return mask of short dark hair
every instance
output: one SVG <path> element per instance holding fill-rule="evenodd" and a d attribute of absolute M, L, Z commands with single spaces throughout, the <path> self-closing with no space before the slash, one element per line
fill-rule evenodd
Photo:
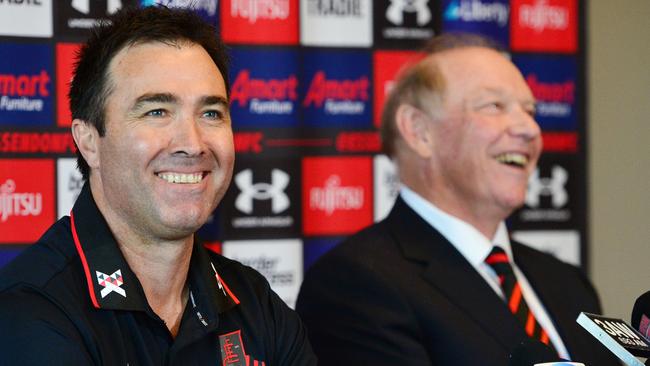
<path fill-rule="evenodd" d="M 77 53 L 77 58 L 69 95 L 72 118 L 83 120 L 96 128 L 100 136 L 105 135 L 105 103 L 112 89 L 109 78 L 108 69 L 111 61 L 123 48 L 137 44 L 151 42 L 158 42 L 174 45 L 185 42 L 194 43 L 203 47 L 209 55 L 219 70 L 226 86 L 226 92 L 229 93 L 228 78 L 228 59 L 224 44 L 219 38 L 215 27 L 205 22 L 191 10 L 173 9 L 161 6 L 153 6 L 142 8 L 124 8 L 100 23 L 92 29 L 90 37 Z M 77 151 L 77 165 L 85 180 L 89 178 L 90 168 L 79 151 Z"/>
<path fill-rule="evenodd" d="M 396 83 L 386 99 L 382 110 L 380 132 L 383 152 L 389 156 L 394 156 L 396 149 L 395 145 L 399 136 L 395 119 L 395 115 L 400 105 L 408 104 L 419 109 L 424 109 L 422 98 L 429 97 L 440 100 L 445 90 L 445 80 L 439 69 L 433 64 L 420 61 L 399 75 Z M 455 49 L 474 47 L 487 48 L 505 54 L 505 49 L 497 42 L 484 36 L 469 33 L 453 32 L 443 34 L 433 38 L 422 48 L 422 52 L 427 56 Z"/>

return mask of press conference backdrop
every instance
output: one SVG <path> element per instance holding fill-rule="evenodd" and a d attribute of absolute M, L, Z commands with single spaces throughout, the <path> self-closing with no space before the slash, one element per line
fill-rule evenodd
<path fill-rule="evenodd" d="M 586 266 L 588 242 L 587 234 L 584 4 L 578 0 L 237 0 L 226 1 L 206 0 L 4 0 L 0 2 L 0 265 L 4 265 L 35 240 L 58 218 L 68 214 L 83 183 L 74 158 L 75 148 L 69 130 L 71 119 L 66 96 L 75 52 L 93 24 L 124 6 L 149 6 L 159 2 L 172 7 L 189 7 L 218 28 L 231 53 L 231 108 L 237 155 L 232 187 L 209 222 L 198 232 L 211 248 L 258 269 L 287 303 L 293 306 L 306 267 L 346 236 L 386 216 L 395 198 L 398 180 L 390 160 L 380 152 L 378 125 L 382 104 L 400 69 L 421 57 L 415 50 L 427 39 L 442 32 L 463 31 L 484 34 L 502 43 L 510 52 L 513 62 L 520 68 L 539 103 L 536 118 L 543 130 L 544 153 L 530 182 L 525 205 L 507 222 L 515 238 L 578 265 Z"/>

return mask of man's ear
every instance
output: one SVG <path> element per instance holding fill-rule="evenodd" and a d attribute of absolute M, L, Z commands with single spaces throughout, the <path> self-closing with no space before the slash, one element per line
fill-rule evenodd
<path fill-rule="evenodd" d="M 427 158 L 431 156 L 433 152 L 433 138 L 430 124 L 432 123 L 431 119 L 426 113 L 415 107 L 407 104 L 401 104 L 396 111 L 396 125 L 401 137 L 410 148 L 418 155 L 423 158 Z"/>
<path fill-rule="evenodd" d="M 95 126 L 81 119 L 73 119 L 71 128 L 72 134 L 77 147 L 89 166 L 94 169 L 99 168 L 99 134 Z"/>

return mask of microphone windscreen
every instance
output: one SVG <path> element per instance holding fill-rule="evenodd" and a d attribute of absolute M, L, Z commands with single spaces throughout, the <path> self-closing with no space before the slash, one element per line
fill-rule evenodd
<path fill-rule="evenodd" d="M 525 339 L 516 346 L 509 356 L 510 360 L 508 366 L 531 366 L 539 363 L 563 361 L 552 349 L 540 342 L 532 339 Z"/>
<path fill-rule="evenodd" d="M 631 325 L 647 338 L 650 334 L 650 290 L 640 296 L 635 302 L 632 313 L 631 320 Z"/>

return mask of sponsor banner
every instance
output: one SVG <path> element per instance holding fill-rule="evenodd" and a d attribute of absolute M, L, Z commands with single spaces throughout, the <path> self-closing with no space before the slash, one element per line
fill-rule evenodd
<path fill-rule="evenodd" d="M 543 148 L 544 152 L 569 153 L 573 154 L 578 152 L 578 132 L 543 132 L 542 135 L 543 144 Z"/>
<path fill-rule="evenodd" d="M 420 47 L 423 41 L 427 40 L 439 33 L 439 22 L 436 16 L 438 12 L 435 10 L 436 0 L 382 0 L 378 1 L 374 1 L 374 28 L 375 46 L 380 47 L 412 49 L 416 49 Z"/>
<path fill-rule="evenodd" d="M 372 10 L 373 0 L 300 0 L 300 26 L 301 44 L 309 46 L 368 47 L 372 45 Z"/>
<path fill-rule="evenodd" d="M 334 247 L 339 243 L 340 239 L 336 238 L 329 238 L 325 239 L 314 239 L 306 240 L 304 244 L 304 267 L 305 271 L 309 268 L 324 254 Z"/>
<path fill-rule="evenodd" d="M 52 0 L 35 0 L 31 1 L 21 0 L 0 1 L 0 36 L 39 37 L 52 37 L 53 33 L 52 18 Z M 3 56 L 7 54 L 0 52 Z"/>
<path fill-rule="evenodd" d="M 226 43 L 262 44 L 273 44 L 296 45 L 298 41 L 298 0 L 227 0 L 221 2 L 221 36 Z"/>
<path fill-rule="evenodd" d="M 224 239 L 296 237 L 300 235 L 300 164 L 298 160 L 284 159 L 253 161 L 238 160 L 231 185 L 221 204 L 222 213 L 225 209 L 227 213 L 223 215 Z"/>
<path fill-rule="evenodd" d="M 76 149 L 72 135 L 69 131 L 63 132 L 18 132 L 4 131 L 0 133 L 0 153 L 10 154 L 14 155 L 21 154 L 27 155 L 34 154 L 72 154 L 76 152 Z"/>
<path fill-rule="evenodd" d="M 575 53 L 577 49 L 577 0 L 511 0 L 511 50 L 518 51 L 561 52 Z"/>
<path fill-rule="evenodd" d="M 302 164 L 303 200 L 303 234 L 308 235 L 344 235 L 353 233 L 372 223 L 372 163 L 370 157 L 305 157 Z"/>
<path fill-rule="evenodd" d="M 293 49 L 253 49 L 231 48 L 232 66 L 230 73 L 231 88 L 230 97 L 233 128 L 237 129 L 241 127 L 289 127 L 298 125 L 299 98 L 298 71 L 298 51 Z"/>
<path fill-rule="evenodd" d="M 0 244 L 7 243 L 34 243 L 55 220 L 54 192 L 54 161 L 44 159 L 7 159 L 0 161 Z M 38 179 L 34 178 L 38 173 Z"/>
<path fill-rule="evenodd" d="M 72 120 L 68 96 L 73 75 L 75 58 L 76 53 L 80 47 L 80 44 L 74 43 L 57 43 L 56 48 L 56 80 L 57 102 L 57 125 L 60 127 L 70 127 Z"/>
<path fill-rule="evenodd" d="M 570 56 L 560 56 L 518 55 L 513 57 L 513 62 L 518 66 L 527 82 L 537 101 L 537 107 L 536 120 L 544 130 L 568 130 L 573 131 L 577 130 L 577 92 L 576 88 L 577 82 L 577 68 L 575 58 Z"/>
<path fill-rule="evenodd" d="M 208 24 L 216 25 L 218 16 L 218 4 L 219 0 L 141 0 L 141 6 L 163 5 L 170 8 L 177 8 L 190 9 L 203 18 Z"/>
<path fill-rule="evenodd" d="M 539 161 L 538 166 L 529 179 L 528 187 L 523 207 L 513 213 L 509 220 L 514 228 L 524 230 L 571 229 L 583 227 L 583 223 L 585 207 L 584 201 L 585 197 L 582 189 L 584 176 L 581 170 L 583 166 L 581 161 L 576 155 L 558 154 L 544 154 Z"/>
<path fill-rule="evenodd" d="M 17 256 L 22 252 L 23 248 L 17 249 L 19 248 L 0 248 L 0 268 L 4 267 L 4 266 L 10 262 Z"/>
<path fill-rule="evenodd" d="M 491 38 L 501 43 L 504 47 L 508 47 L 509 41 L 510 0 L 443 0 L 443 28 L 445 32 L 466 32 L 482 34 Z"/>
<path fill-rule="evenodd" d="M 386 217 L 392 208 L 399 193 L 399 178 L 396 167 L 392 161 L 385 155 L 376 155 L 373 162 L 374 168 L 374 222 L 380 221 Z"/>
<path fill-rule="evenodd" d="M 57 217 L 60 218 L 64 216 L 69 215 L 84 183 L 81 172 L 77 168 L 77 159 L 73 158 L 62 158 L 57 160 Z"/>
<path fill-rule="evenodd" d="M 574 230 L 554 231 L 515 231 L 510 235 L 517 241 L 544 252 L 550 253 L 559 259 L 579 267 L 581 266 L 581 252 L 580 233 Z"/>
<path fill-rule="evenodd" d="M 306 124 L 319 127 L 370 127 L 372 122 L 371 111 L 372 96 L 370 71 L 371 67 L 370 53 L 365 51 L 345 51 L 314 50 L 306 52 L 304 56 L 304 74 L 302 78 L 304 84 L 300 87 L 303 91 L 302 96 L 303 117 Z"/>
<path fill-rule="evenodd" d="M 123 7 L 140 5 L 138 0 L 59 0 L 57 4 L 55 16 L 55 30 L 57 35 L 76 37 L 84 37 L 89 35 L 89 29 L 99 22 L 106 19 L 110 15 L 116 12 Z"/>
<path fill-rule="evenodd" d="M 223 255 L 256 269 L 267 279 L 271 287 L 289 307 L 294 308 L 298 293 L 303 277 L 303 245 L 300 239 L 286 239 L 284 240 L 256 240 L 234 241 L 224 241 L 222 249 Z"/>
<path fill-rule="evenodd" d="M 353 152 L 376 153 L 380 152 L 381 148 L 381 141 L 378 131 L 340 131 L 335 138 L 335 147 L 337 152 L 346 152 L 348 153 Z"/>
<path fill-rule="evenodd" d="M 52 123 L 52 109 L 54 92 L 53 77 L 52 46 L 43 44 L 27 44 L 1 43 L 0 48 L 0 72 L 0 125 L 27 126 L 44 126 Z"/>
<path fill-rule="evenodd" d="M 421 53 L 412 51 L 376 51 L 373 55 L 373 70 L 374 80 L 373 85 L 374 95 L 374 125 L 379 128 L 381 121 L 381 115 L 383 108 L 384 102 L 395 83 L 400 73 L 423 58 L 425 56 Z"/>

